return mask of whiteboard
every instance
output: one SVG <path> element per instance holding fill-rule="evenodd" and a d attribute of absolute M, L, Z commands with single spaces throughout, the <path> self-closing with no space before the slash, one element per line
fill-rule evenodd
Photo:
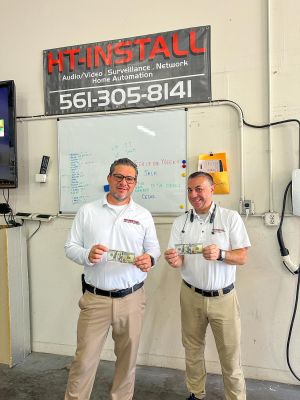
<path fill-rule="evenodd" d="M 59 189 L 59 205 L 61 214 L 75 213 L 82 204 L 102 197 L 105 193 L 105 187 L 110 166 L 116 159 L 127 157 L 136 163 L 138 167 L 138 180 L 133 196 L 134 200 L 154 214 L 169 214 L 180 213 L 186 209 L 186 181 L 184 163 L 186 159 L 186 112 L 182 108 L 177 110 L 141 112 L 104 116 L 58 119 Z"/>

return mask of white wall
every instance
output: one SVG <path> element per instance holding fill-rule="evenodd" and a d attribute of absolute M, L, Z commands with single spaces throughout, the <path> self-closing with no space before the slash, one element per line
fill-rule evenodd
<path fill-rule="evenodd" d="M 0 80 L 15 79 L 17 91 L 17 113 L 20 117 L 44 114 L 42 54 L 44 49 L 140 35 L 203 25 L 211 25 L 212 37 L 212 91 L 214 100 L 229 99 L 238 103 L 243 109 L 246 121 L 256 124 L 267 123 L 270 115 L 272 121 L 289 118 L 300 118 L 299 86 L 300 56 L 299 2 L 295 0 L 273 0 L 270 9 L 270 69 L 268 63 L 268 5 L 266 0 L 239 1 L 197 0 L 140 1 L 135 0 L 107 2 L 91 0 L 84 3 L 78 0 L 49 2 L 1 0 Z M 285 347 L 295 294 L 296 278 L 288 274 L 282 265 L 276 240 L 276 229 L 264 226 L 261 214 L 270 209 L 270 199 L 274 200 L 274 211 L 280 211 L 284 189 L 291 178 L 291 171 L 299 164 L 299 136 L 297 123 L 261 130 L 243 127 L 245 180 L 245 197 L 255 201 L 257 215 L 248 218 L 246 224 L 252 244 L 247 265 L 238 270 L 237 287 L 241 304 L 243 327 L 243 365 L 247 377 L 297 383 L 288 370 L 285 358 Z M 32 349 L 38 351 L 72 355 L 75 350 L 81 268 L 66 259 L 63 250 L 64 242 L 72 220 L 57 218 L 52 222 L 43 224 L 35 236 L 28 242 L 32 321 Z M 18 121 L 19 188 L 10 192 L 11 205 L 14 210 L 56 214 L 58 210 L 57 137 L 55 120 Z M 161 259 L 157 268 L 149 274 L 147 281 L 148 305 L 139 357 L 139 363 L 179 368 L 184 368 L 184 356 L 180 336 L 179 294 L 180 276 Z M 198 153 L 227 151 L 230 175 L 231 193 L 227 196 L 218 196 L 216 200 L 222 205 L 237 209 L 241 191 L 241 175 L 240 131 L 238 113 L 232 106 L 221 105 L 190 108 L 188 119 L 189 171 L 196 170 Z M 284 224 L 284 238 L 293 259 L 299 262 L 300 218 L 287 217 Z M 299 351 L 300 350 L 299 314 L 295 322 L 295 330 L 291 345 L 291 360 L 296 372 L 300 370 Z M 50 155 L 49 179 L 46 184 L 36 184 L 33 177 L 38 170 L 43 153 Z M 157 229 L 162 250 L 166 248 L 172 219 L 160 218 L 157 222 Z M 209 333 L 207 349 L 208 371 L 219 371 L 218 358 L 212 338 Z M 103 354 L 105 359 L 113 359 L 113 343 L 109 338 Z M 271 137 L 273 185 L 271 198 L 269 164 L 270 148 L 269 133 Z M 37 222 L 26 222 L 28 235 L 36 229 Z"/>

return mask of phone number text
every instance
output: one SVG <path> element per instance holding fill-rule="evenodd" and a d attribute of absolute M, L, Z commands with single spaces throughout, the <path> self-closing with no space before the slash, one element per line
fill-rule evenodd
<path fill-rule="evenodd" d="M 86 90 L 75 93 L 65 93 L 59 95 L 59 106 L 60 110 L 69 110 L 73 108 L 78 109 L 83 109 L 99 107 L 130 105 L 142 102 L 168 102 L 177 99 L 188 99 L 192 97 L 192 85 L 191 80 L 182 80 L 175 83 L 164 82 L 164 83 L 151 84 L 147 86 L 131 86 L 123 88 L 119 87 L 111 90 L 107 89 L 95 90 Z"/>

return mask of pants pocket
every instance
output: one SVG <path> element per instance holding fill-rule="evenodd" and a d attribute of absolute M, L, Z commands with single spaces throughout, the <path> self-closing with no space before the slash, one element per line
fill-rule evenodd
<path fill-rule="evenodd" d="M 81 310 L 83 310 L 85 308 L 86 304 L 86 293 L 84 293 L 80 298 L 78 302 L 78 305 Z"/>

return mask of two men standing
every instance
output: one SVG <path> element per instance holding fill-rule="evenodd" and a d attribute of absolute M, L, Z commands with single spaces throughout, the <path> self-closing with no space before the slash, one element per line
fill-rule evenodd
<path fill-rule="evenodd" d="M 138 172 L 135 164 L 127 158 L 114 161 L 107 178 L 111 191 L 101 200 L 86 204 L 78 211 L 65 247 L 67 256 L 78 264 L 84 265 L 86 291 L 79 301 L 80 313 L 78 325 L 76 354 L 70 371 L 65 400 L 89 400 L 101 352 L 108 332 L 112 326 L 112 336 L 115 343 L 116 364 L 110 398 L 114 400 L 131 400 L 133 396 L 137 353 L 145 306 L 144 279 L 160 255 L 160 251 L 153 220 L 149 211 L 133 202 L 131 195 L 136 184 Z M 250 243 L 243 223 L 238 213 L 218 206 L 212 200 L 214 185 L 211 175 L 201 172 L 196 172 L 188 177 L 188 198 L 193 208 L 188 213 L 177 218 L 174 222 L 165 258 L 172 268 L 181 268 L 182 282 L 180 299 L 181 303 L 182 339 L 186 356 L 186 384 L 190 393 L 189 400 L 204 399 L 206 374 L 204 358 L 205 336 L 208 322 L 211 326 L 219 354 L 224 382 L 226 400 L 246 400 L 245 383 L 241 367 L 240 352 L 240 338 L 241 332 L 239 306 L 234 286 L 236 266 L 244 264 Z M 136 256 L 131 264 L 114 260 L 109 262 L 107 255 L 110 249 L 132 253 Z M 179 254 L 174 244 L 203 244 L 203 254 Z"/>

